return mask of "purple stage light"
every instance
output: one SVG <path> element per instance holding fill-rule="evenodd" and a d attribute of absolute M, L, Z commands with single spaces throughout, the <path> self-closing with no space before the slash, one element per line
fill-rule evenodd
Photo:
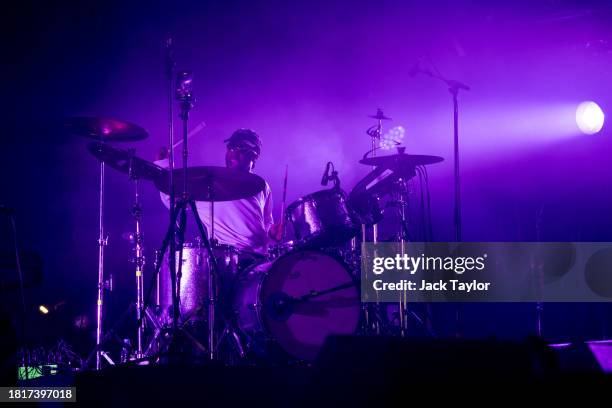
<path fill-rule="evenodd" d="M 576 110 L 576 124 L 581 131 L 586 134 L 594 134 L 600 131 L 603 127 L 605 115 L 597 103 L 590 101 L 586 101 L 579 104 Z"/>

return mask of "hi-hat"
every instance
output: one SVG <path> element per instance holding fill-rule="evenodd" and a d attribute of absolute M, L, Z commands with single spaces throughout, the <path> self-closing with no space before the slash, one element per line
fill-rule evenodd
<path fill-rule="evenodd" d="M 137 179 L 155 180 L 163 176 L 165 170 L 151 162 L 147 161 L 136 156 L 131 151 L 119 149 L 103 143 L 95 142 L 91 142 L 87 147 L 90 153 L 100 160 L 116 170 L 128 175 L 132 178 Z"/>

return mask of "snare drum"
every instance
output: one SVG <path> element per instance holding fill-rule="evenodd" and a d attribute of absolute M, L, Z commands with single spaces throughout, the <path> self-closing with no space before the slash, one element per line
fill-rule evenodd
<path fill-rule="evenodd" d="M 205 320 L 207 316 L 208 292 L 208 282 L 210 271 L 209 254 L 203 244 L 197 243 L 185 243 L 183 247 L 182 263 L 179 296 L 181 321 L 197 320 Z M 169 324 L 172 320 L 172 293 L 168 257 L 166 253 L 160 272 L 158 282 L 158 304 L 161 308 L 162 316 L 161 321 L 165 324 Z M 212 249 L 214 256 L 217 260 L 218 274 L 222 281 L 226 278 L 231 279 L 236 276 L 238 270 L 239 252 L 235 247 L 228 245 L 215 245 Z M 178 273 L 179 251 L 176 251 L 176 264 Z"/>
<path fill-rule="evenodd" d="M 246 273 L 239 283 L 234 302 L 234 309 L 239 327 L 249 340 L 250 349 L 263 354 L 267 357 L 277 351 L 281 351 L 296 359 L 310 361 L 314 359 L 328 336 L 336 334 L 355 334 L 360 320 L 360 298 L 358 286 L 346 265 L 337 258 L 323 252 L 311 250 L 297 250 L 284 255 L 277 259 L 257 266 Z M 305 300 L 302 296 L 325 292 L 325 293 Z"/>
<path fill-rule="evenodd" d="M 292 203 L 286 209 L 287 220 L 293 227 L 298 246 L 304 248 L 319 248 L 342 245 L 358 234 L 359 228 L 347 204 L 346 194 L 342 190 L 331 189 L 316 192 L 303 197 Z"/>

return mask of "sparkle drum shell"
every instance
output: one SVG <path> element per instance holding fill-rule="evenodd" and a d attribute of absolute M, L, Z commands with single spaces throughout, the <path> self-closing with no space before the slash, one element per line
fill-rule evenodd
<path fill-rule="evenodd" d="M 203 245 L 196 243 L 185 243 L 183 249 L 182 266 L 180 284 L 180 313 L 182 321 L 195 320 L 204 320 L 207 316 L 209 270 L 210 266 L 208 252 Z M 172 294 L 168 254 L 165 254 L 160 272 L 158 294 L 158 304 L 161 308 L 164 324 L 172 321 Z M 222 280 L 236 276 L 240 252 L 230 245 L 216 245 L 212 248 L 219 268 L 219 276 Z M 178 272 L 179 251 L 176 251 L 176 263 Z"/>
<path fill-rule="evenodd" d="M 341 190 L 333 189 L 329 190 L 322 190 L 305 196 L 290 204 L 286 210 L 286 216 L 293 229 L 298 246 L 304 248 L 319 248 L 342 245 L 358 234 L 359 228 L 347 204 L 346 194 Z"/>

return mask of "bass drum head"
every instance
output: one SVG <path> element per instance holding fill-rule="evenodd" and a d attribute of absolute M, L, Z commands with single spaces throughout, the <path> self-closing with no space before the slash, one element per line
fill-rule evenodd
<path fill-rule="evenodd" d="M 262 307 L 261 319 L 272 337 L 287 353 L 301 360 L 314 360 L 328 335 L 354 334 L 357 330 L 360 318 L 360 295 L 358 287 L 347 267 L 334 257 L 321 252 L 309 250 L 302 250 L 287 254 L 273 262 L 262 282 L 259 295 L 259 300 Z M 353 285 L 294 304 L 289 313 L 279 312 L 274 305 L 280 294 L 298 298 L 311 293 L 324 291 L 352 283 Z"/>

